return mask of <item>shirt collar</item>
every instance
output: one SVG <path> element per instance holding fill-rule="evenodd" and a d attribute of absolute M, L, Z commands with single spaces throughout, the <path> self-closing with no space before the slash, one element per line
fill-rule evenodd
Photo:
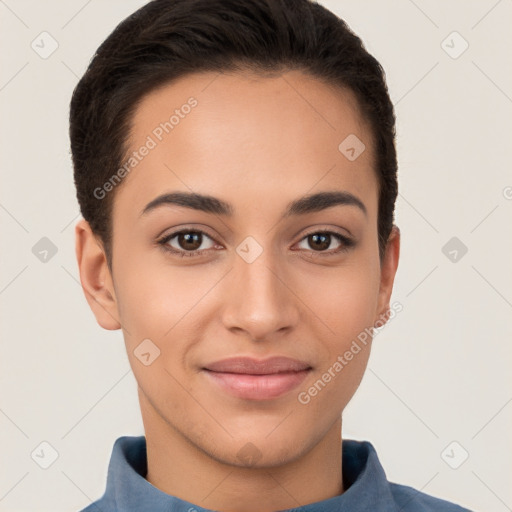
<path fill-rule="evenodd" d="M 108 510 L 115 510 L 121 512 L 137 511 L 168 512 L 189 512 L 193 510 L 200 512 L 213 512 L 197 505 L 167 494 L 156 488 L 145 479 L 147 472 L 147 463 L 146 440 L 144 436 L 134 437 L 124 436 L 117 439 L 114 445 L 108 471 L 106 491 L 100 502 Z M 345 492 L 339 496 L 293 509 L 302 512 L 356 511 L 396 512 L 397 510 L 386 476 L 373 445 L 367 441 L 342 440 L 342 467 Z"/>

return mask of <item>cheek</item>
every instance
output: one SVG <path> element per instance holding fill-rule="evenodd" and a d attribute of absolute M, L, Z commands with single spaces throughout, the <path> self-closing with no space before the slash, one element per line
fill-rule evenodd
<path fill-rule="evenodd" d="M 122 268 L 118 267 L 118 283 L 117 291 L 118 309 L 123 329 L 124 341 L 131 366 L 139 386 L 152 401 L 154 407 L 158 405 L 181 415 L 180 400 L 171 400 L 170 396 L 176 398 L 182 388 L 174 381 L 186 382 L 181 365 L 190 340 L 184 333 L 195 307 L 207 290 L 203 290 L 208 284 L 201 286 L 190 281 L 191 274 L 167 270 L 161 266 L 140 264 L 134 257 L 131 261 L 125 260 Z M 169 388 L 174 391 L 169 395 Z"/>
<path fill-rule="evenodd" d="M 339 273 L 339 279 L 326 279 L 321 294 L 318 286 L 310 294 L 308 304 L 315 313 L 312 320 L 318 327 L 317 333 L 318 345 L 317 353 L 321 354 L 317 370 L 301 391 L 297 401 L 311 412 L 311 416 L 316 418 L 325 416 L 325 422 L 339 415 L 351 399 L 358 387 L 364 374 L 370 354 L 372 337 L 373 313 L 376 307 L 376 284 L 371 272 L 361 270 L 351 269 L 344 274 Z M 331 410 L 331 415 L 325 415 L 325 409 Z"/>
<path fill-rule="evenodd" d="M 347 342 L 366 328 L 372 325 L 377 304 L 379 285 L 378 273 L 370 266 L 357 264 L 348 266 L 312 279 L 308 279 L 309 286 L 303 290 L 303 295 L 308 298 L 307 303 L 316 316 L 327 326 L 331 335 L 338 340 L 337 344 Z"/>
<path fill-rule="evenodd" d="M 205 297 L 218 281 L 218 276 L 205 266 L 175 267 L 163 264 L 161 257 L 158 264 L 154 261 L 149 264 L 135 254 L 126 258 L 117 266 L 116 279 L 116 296 L 120 318 L 124 331 L 125 342 L 128 350 L 132 351 L 146 338 L 152 339 L 160 349 L 164 358 L 171 350 L 174 357 L 185 349 L 180 340 L 185 344 L 187 339 L 186 332 L 192 321 L 195 325 L 198 315 L 204 314 Z"/>

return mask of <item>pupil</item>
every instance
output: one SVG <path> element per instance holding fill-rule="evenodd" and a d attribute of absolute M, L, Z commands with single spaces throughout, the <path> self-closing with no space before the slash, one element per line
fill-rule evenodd
<path fill-rule="evenodd" d="M 329 247 L 330 235 L 326 234 L 314 234 L 316 235 L 311 235 L 312 240 L 313 239 L 317 249 L 325 249 Z M 320 246 L 316 243 L 320 241 Z"/>
<path fill-rule="evenodd" d="M 185 233 L 180 235 L 179 238 L 180 245 L 186 250 L 194 250 L 201 246 L 201 242 L 201 233 L 194 232 L 192 233 Z M 330 235 L 326 234 L 314 234 L 309 237 L 313 242 L 312 247 L 316 250 L 320 250 L 329 248 L 330 242 Z"/>
<path fill-rule="evenodd" d="M 201 234 L 195 232 L 193 233 L 189 233 L 181 234 L 179 239 L 180 245 L 186 250 L 192 250 L 196 249 L 201 246 L 200 239 Z M 180 242 L 184 241 L 185 243 L 184 245 Z M 192 246 L 189 245 L 192 244 Z"/>

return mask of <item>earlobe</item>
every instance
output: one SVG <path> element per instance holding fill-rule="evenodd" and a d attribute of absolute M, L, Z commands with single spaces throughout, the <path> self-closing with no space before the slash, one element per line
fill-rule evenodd
<path fill-rule="evenodd" d="M 112 279 L 102 244 L 96 238 L 88 222 L 82 219 L 75 225 L 75 248 L 81 283 L 86 299 L 99 325 L 108 330 L 115 330 L 121 327 Z"/>
<path fill-rule="evenodd" d="M 381 272 L 377 314 L 374 321 L 374 327 L 380 327 L 387 322 L 389 314 L 389 306 L 395 277 L 399 261 L 400 247 L 400 231 L 398 227 L 393 225 L 386 247 L 385 254 L 381 266 Z"/>

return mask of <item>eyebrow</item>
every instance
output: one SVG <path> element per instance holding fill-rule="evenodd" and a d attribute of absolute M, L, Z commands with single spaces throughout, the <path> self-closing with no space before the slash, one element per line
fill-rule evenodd
<path fill-rule="evenodd" d="M 166 205 L 175 205 L 208 213 L 232 217 L 234 212 L 232 205 L 220 199 L 207 195 L 197 193 L 181 192 L 173 192 L 160 195 L 147 204 L 141 213 L 141 216 L 145 215 L 159 207 Z M 353 194 L 345 191 L 326 191 L 304 196 L 288 204 L 284 213 L 283 218 L 317 212 L 337 205 L 352 206 L 357 207 L 367 216 L 367 210 L 363 202 Z"/>

